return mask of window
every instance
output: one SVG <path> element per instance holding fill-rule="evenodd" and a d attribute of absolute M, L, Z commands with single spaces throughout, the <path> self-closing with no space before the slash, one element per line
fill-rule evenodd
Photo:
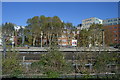
<path fill-rule="evenodd" d="M 66 33 L 66 31 L 63 31 L 63 33 Z"/>
<path fill-rule="evenodd" d="M 62 38 L 66 37 L 66 35 L 62 35 Z"/>
<path fill-rule="evenodd" d="M 112 23 L 108 24 L 111 25 L 112 25 Z"/>
<path fill-rule="evenodd" d="M 117 27 L 114 27 L 114 29 L 117 29 Z"/>
<path fill-rule="evenodd" d="M 117 19 L 114 19 L 114 21 L 117 21 Z"/>
<path fill-rule="evenodd" d="M 117 35 L 114 35 L 114 37 L 117 37 Z"/>
<path fill-rule="evenodd" d="M 77 31 L 77 34 L 79 34 L 79 31 Z"/>
<path fill-rule="evenodd" d="M 68 40 L 64 39 L 63 38 L 62 42 L 66 42 Z"/>
<path fill-rule="evenodd" d="M 117 39 L 114 39 L 114 41 L 117 41 Z"/>
<path fill-rule="evenodd" d="M 107 21 L 110 22 L 110 20 Z"/>
<path fill-rule="evenodd" d="M 117 23 L 113 23 L 113 25 L 117 25 Z"/>
<path fill-rule="evenodd" d="M 108 22 L 112 22 L 112 20 L 108 20 Z"/>
<path fill-rule="evenodd" d="M 112 27 L 108 28 L 111 29 L 112 29 Z"/>

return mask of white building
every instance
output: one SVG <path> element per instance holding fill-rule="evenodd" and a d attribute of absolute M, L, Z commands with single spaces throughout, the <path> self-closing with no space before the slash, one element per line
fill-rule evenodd
<path fill-rule="evenodd" d="M 0 28 L 0 47 L 2 44 L 2 28 Z"/>
<path fill-rule="evenodd" d="M 14 26 L 14 29 L 18 31 L 21 27 L 22 28 L 24 29 L 26 27 L 22 26 Z"/>
<path fill-rule="evenodd" d="M 82 20 L 82 24 L 81 31 L 83 29 L 87 29 L 88 30 L 90 26 L 94 23 L 95 24 L 102 24 L 102 21 L 104 21 L 100 19 L 95 17 L 91 17 L 93 18 L 90 18 Z"/>

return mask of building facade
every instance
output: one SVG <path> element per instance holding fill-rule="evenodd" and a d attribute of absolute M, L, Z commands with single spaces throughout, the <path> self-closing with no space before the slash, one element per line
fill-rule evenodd
<path fill-rule="evenodd" d="M 0 46 L 2 46 L 2 28 L 0 26 Z"/>
<path fill-rule="evenodd" d="M 109 19 L 103 20 L 103 25 L 106 26 L 115 25 L 120 24 L 120 18 L 113 18 Z"/>
<path fill-rule="evenodd" d="M 91 17 L 93 18 L 90 18 L 82 20 L 82 25 L 81 30 L 84 29 L 89 29 L 89 27 L 93 24 L 102 24 L 103 19 L 102 21 L 101 19 L 95 17 Z"/>
<path fill-rule="evenodd" d="M 76 28 L 71 29 L 65 28 L 62 33 L 62 34 L 58 39 L 58 45 L 63 46 L 72 46 L 72 40 L 75 40 L 75 36 L 78 35 L 80 30 L 79 31 L 79 27 L 78 29 Z"/>
<path fill-rule="evenodd" d="M 105 31 L 104 29 L 105 33 L 105 42 L 108 44 L 120 44 L 120 18 L 113 18 L 109 19 L 103 20 L 103 24 Z"/>

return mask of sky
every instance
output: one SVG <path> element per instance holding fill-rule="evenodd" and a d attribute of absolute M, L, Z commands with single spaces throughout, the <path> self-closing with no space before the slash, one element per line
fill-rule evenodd
<path fill-rule="evenodd" d="M 118 2 L 2 2 L 2 23 L 9 22 L 16 24 L 17 25 L 24 26 L 28 25 L 26 23 L 27 19 L 31 18 L 35 16 L 39 16 L 43 15 L 47 17 L 49 16 L 50 17 L 57 16 L 62 20 L 65 22 L 69 22 L 73 23 L 73 25 L 77 26 L 77 25 L 82 23 L 82 20 L 88 18 L 92 17 L 96 17 L 102 19 L 114 18 L 118 17 Z"/>

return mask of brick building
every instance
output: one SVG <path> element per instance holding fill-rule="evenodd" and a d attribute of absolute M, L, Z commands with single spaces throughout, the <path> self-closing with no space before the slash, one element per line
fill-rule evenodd
<path fill-rule="evenodd" d="M 120 18 L 113 18 L 109 19 L 103 20 L 104 30 L 105 28 L 104 32 L 105 30 L 105 40 L 106 44 L 109 44 L 107 45 L 112 44 L 120 44 Z"/>

